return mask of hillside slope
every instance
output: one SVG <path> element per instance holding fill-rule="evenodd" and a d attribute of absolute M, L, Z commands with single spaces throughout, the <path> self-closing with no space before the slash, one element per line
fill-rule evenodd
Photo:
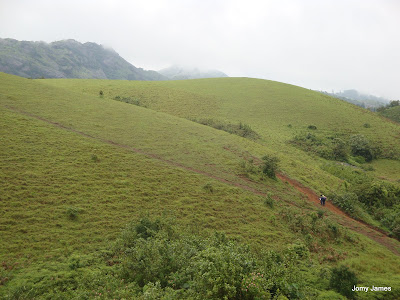
<path fill-rule="evenodd" d="M 299 263 L 297 270 L 307 279 L 299 287 L 310 298 L 315 298 L 323 291 L 329 289 L 327 274 L 321 282 L 320 274 L 326 274 L 326 270 L 344 264 L 356 272 L 361 284 L 393 287 L 394 293 L 381 294 L 393 299 L 399 295 L 399 260 L 394 251 L 352 228 L 339 225 L 342 220 L 325 208 L 319 210 L 285 180 L 274 180 L 257 175 L 257 167 L 250 164 L 252 160 L 257 161 L 264 155 L 278 155 L 282 159 L 281 172 L 289 176 L 300 176 L 304 183 L 310 169 L 315 177 L 311 177 L 314 185 L 339 185 L 342 180 L 318 167 L 321 160 L 312 156 L 302 156 L 303 151 L 291 146 L 278 148 L 279 139 L 270 140 L 260 124 L 257 129 L 262 139 L 252 140 L 199 124 L 181 117 L 114 100 L 116 94 L 123 96 L 134 88 L 136 98 L 140 89 L 140 98 L 149 105 L 166 105 L 156 100 L 163 94 L 162 100 L 171 103 L 168 111 L 192 116 L 214 114 L 214 108 L 220 109 L 214 98 L 204 94 L 166 88 L 158 83 L 128 82 L 103 80 L 30 80 L 0 73 L 1 146 L 1 210 L 0 237 L 2 241 L 0 253 L 4 268 L 0 272 L 2 287 L 0 296 L 30 298 L 51 297 L 79 298 L 83 292 L 99 291 L 103 286 L 111 290 L 127 290 L 132 294 L 143 295 L 147 288 L 123 282 L 119 276 L 119 263 L 108 256 L 110 242 L 115 240 L 120 229 L 131 220 L 137 220 L 144 215 L 156 216 L 169 215 L 175 217 L 179 229 L 190 228 L 201 236 L 217 230 L 241 241 L 250 243 L 253 251 L 259 254 L 264 250 L 275 250 Z M 289 295 L 294 286 L 285 287 L 285 295 Z M 392 240 L 393 249 L 399 249 L 399 242 Z M 191 101 L 176 103 L 190 97 Z M 91 290 L 86 291 L 88 282 Z"/>
<path fill-rule="evenodd" d="M 67 40 L 54 42 L 49 44 L 42 42 L 19 41 L 12 39 L 0 39 L 0 72 L 3 72 L 29 78 L 93 78 L 116 79 L 139 80 L 164 80 L 168 78 L 154 71 L 146 71 L 140 68 L 136 68 L 121 57 L 113 50 L 104 48 L 103 46 L 93 43 L 86 43 L 82 44 L 74 40 Z"/>
<path fill-rule="evenodd" d="M 53 80 L 43 81 L 47 84 L 93 95 L 97 95 L 101 89 L 104 93 L 104 98 L 113 99 L 117 97 L 135 99 L 148 108 L 191 120 L 213 119 L 221 122 L 237 124 L 241 122 L 247 124 L 262 137 L 255 143 L 267 146 L 281 158 L 285 168 L 291 175 L 318 190 L 325 190 L 335 185 L 339 183 L 331 180 L 320 168 L 326 162 L 313 152 L 309 151 L 303 151 L 290 142 L 297 136 L 309 133 L 319 138 L 326 137 L 345 139 L 352 135 L 360 134 L 366 137 L 381 148 L 383 158 L 393 158 L 395 165 L 400 157 L 400 126 L 389 122 L 369 111 L 331 97 L 306 89 L 277 82 L 256 79 L 240 78 L 219 78 L 217 79 L 203 79 L 186 81 L 142 82 Z M 311 125 L 316 126 L 314 130 L 307 128 Z"/>

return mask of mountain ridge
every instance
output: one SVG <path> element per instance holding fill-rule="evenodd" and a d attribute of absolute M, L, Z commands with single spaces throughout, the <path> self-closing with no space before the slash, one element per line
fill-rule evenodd
<path fill-rule="evenodd" d="M 154 71 L 148 71 L 134 66 L 124 59 L 114 50 L 92 42 L 81 43 L 72 39 L 57 41 L 51 43 L 28 41 L 20 41 L 13 39 L 0 39 L 0 71 L 2 72 L 27 78 L 73 78 L 114 79 L 137 80 L 166 80 L 166 77 Z"/>

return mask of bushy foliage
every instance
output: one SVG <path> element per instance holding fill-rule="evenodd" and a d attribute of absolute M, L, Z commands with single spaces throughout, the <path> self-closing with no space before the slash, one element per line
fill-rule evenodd
<path fill-rule="evenodd" d="M 321 157 L 326 159 L 346 162 L 350 162 L 349 156 L 353 156 L 358 163 L 363 163 L 368 162 L 378 157 L 381 153 L 380 148 L 373 144 L 364 136 L 359 134 L 348 136 L 340 136 L 336 135 L 328 136 L 319 135 L 310 132 L 306 132 L 295 136 L 290 142 L 298 146 L 303 150 L 314 153 Z"/>
<path fill-rule="evenodd" d="M 68 207 L 66 210 L 66 214 L 69 219 L 72 220 L 76 220 L 78 217 L 81 211 L 81 209 L 76 207 Z"/>
<path fill-rule="evenodd" d="M 241 122 L 238 124 L 234 124 L 212 119 L 191 119 L 192 121 L 208 126 L 212 127 L 216 129 L 220 130 L 233 134 L 246 138 L 253 140 L 256 140 L 260 138 L 259 134 L 251 128 L 251 126 L 247 124 Z"/>
<path fill-rule="evenodd" d="M 347 298 L 354 299 L 356 294 L 352 291 L 353 287 L 353 286 L 357 285 L 358 280 L 354 272 L 353 272 L 347 267 L 343 265 L 342 266 L 336 267 L 332 269 L 332 273 L 329 285 L 332 289 L 347 297 Z"/>
<path fill-rule="evenodd" d="M 370 207 L 378 208 L 379 207 L 392 207 L 393 205 L 400 204 L 400 188 L 392 183 L 376 180 L 372 180 L 374 181 L 369 181 L 356 185 L 352 188 L 359 198 L 361 202 L 366 204 Z"/>
<path fill-rule="evenodd" d="M 377 157 L 379 153 L 379 152 L 378 148 L 372 146 L 370 142 L 365 136 L 358 134 L 350 136 L 349 141 L 350 142 L 348 142 L 351 149 L 351 154 L 356 157 L 359 156 L 363 157 L 367 162 L 368 162 Z"/>
<path fill-rule="evenodd" d="M 276 179 L 276 173 L 278 170 L 278 168 L 279 158 L 272 156 L 268 155 L 264 155 L 266 156 L 262 157 L 263 162 L 262 169 L 263 174 L 264 174 L 270 178 L 275 179 Z"/>
<path fill-rule="evenodd" d="M 266 252 L 259 257 L 255 256 L 247 245 L 241 245 L 229 239 L 223 234 L 217 233 L 213 236 L 204 238 L 188 234 L 176 233 L 171 226 L 158 221 L 151 221 L 147 219 L 136 224 L 128 225 L 116 245 L 115 252 L 119 257 L 119 266 L 121 277 L 127 282 L 137 283 L 143 289 L 144 293 L 162 294 L 176 292 L 189 298 L 202 299 L 267 299 L 271 296 L 282 294 L 295 298 L 302 294 L 300 281 L 294 267 L 299 256 L 295 250 L 289 251 L 284 255 L 280 255 L 274 252 Z M 158 230 L 154 235 L 143 238 L 136 229 L 149 222 L 157 225 Z"/>
<path fill-rule="evenodd" d="M 334 160 L 341 161 L 347 161 L 348 159 L 349 152 L 348 147 L 346 143 L 343 139 L 339 138 L 336 138 L 332 139 L 332 156 Z"/>
<path fill-rule="evenodd" d="M 323 211 L 311 212 L 308 214 L 299 214 L 297 210 L 288 208 L 280 212 L 281 216 L 288 226 L 290 230 L 297 233 L 301 233 L 304 237 L 307 245 L 310 251 L 319 251 L 315 247 L 314 241 L 321 240 L 333 242 L 340 242 L 343 238 L 350 239 L 347 232 L 343 231 L 342 228 L 337 225 L 324 217 Z"/>
<path fill-rule="evenodd" d="M 392 121 L 399 122 L 400 122 L 400 100 L 394 100 L 385 106 L 378 108 L 377 111 L 378 112 L 383 116 L 392 120 Z"/>
<path fill-rule="evenodd" d="M 345 184 L 344 191 L 337 191 L 329 195 L 329 199 L 336 205 L 354 217 L 361 220 L 368 221 L 364 218 L 371 218 L 373 217 L 389 230 L 393 237 L 400 238 L 396 228 L 400 227 L 400 211 L 400 188 L 396 185 L 392 183 L 375 179 L 362 170 L 345 164 L 341 164 L 327 163 L 323 168 L 330 173 L 344 180 Z"/>
<path fill-rule="evenodd" d="M 333 203 L 334 204 L 339 207 L 346 212 L 350 213 L 348 214 L 353 214 L 356 206 L 358 202 L 358 198 L 356 194 L 351 192 L 347 192 L 343 193 L 334 193 L 330 195 L 328 197 Z"/>

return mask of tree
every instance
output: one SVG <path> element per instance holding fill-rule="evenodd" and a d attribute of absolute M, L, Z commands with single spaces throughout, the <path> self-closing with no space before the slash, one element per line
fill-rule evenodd
<path fill-rule="evenodd" d="M 264 163 L 262 167 L 262 172 L 270 178 L 275 179 L 276 179 L 276 173 L 278 169 L 279 158 L 271 156 L 266 155 L 261 159 L 265 162 Z"/>
<path fill-rule="evenodd" d="M 364 136 L 359 134 L 355 134 L 357 135 L 353 135 L 350 137 L 349 144 L 351 149 L 352 155 L 364 157 L 367 162 L 371 161 L 375 157 L 373 149 L 370 144 L 369 140 Z"/>

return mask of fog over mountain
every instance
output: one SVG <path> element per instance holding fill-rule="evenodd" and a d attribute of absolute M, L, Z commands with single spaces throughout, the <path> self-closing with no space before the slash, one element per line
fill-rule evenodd
<path fill-rule="evenodd" d="M 172 80 L 194 79 L 207 78 L 211 78 L 228 77 L 228 75 L 220 71 L 216 70 L 200 70 L 199 68 L 191 67 L 185 67 L 177 65 L 173 65 L 173 66 L 158 71 L 158 74 L 159 73 L 167 77 Z"/>
<path fill-rule="evenodd" d="M 327 94 L 336 98 L 352 103 L 361 107 L 370 109 L 374 110 L 379 107 L 385 106 L 390 100 L 382 97 L 378 97 L 373 95 L 365 94 L 353 89 L 349 89 L 351 90 L 347 90 L 336 92 L 332 91 L 331 93 L 325 91 L 321 91 L 322 93 Z"/>
<path fill-rule="evenodd" d="M 81 1 L 19 0 L 15 1 L 0 1 L 0 37 L 21 40 L 53 42 L 72 38 L 80 42 L 93 42 L 111 47 L 131 64 L 153 70 L 159 70 L 175 64 L 184 65 L 193 65 L 200 68 L 221 70 L 233 77 L 252 77 L 284 82 L 316 90 L 344 90 L 353 89 L 393 100 L 400 98 L 400 88 L 398 72 L 400 68 L 398 28 L 400 28 L 400 0 L 351 0 L 323 1 L 315 0 L 299 1 L 295 0 L 267 1 L 260 0 L 236 1 L 221 0 L 209 1 L 154 0 L 142 1 L 110 0 L 97 1 L 93 0 Z"/>
<path fill-rule="evenodd" d="M 49 43 L 41 42 L 18 41 L 13 39 L 0 39 L 0 71 L 11 74 L 29 78 L 87 78 L 110 79 L 147 80 L 162 80 L 167 78 L 160 74 L 154 71 L 147 71 L 136 67 L 129 63 L 113 50 L 97 44 L 89 42 L 83 44 L 71 39 Z"/>

